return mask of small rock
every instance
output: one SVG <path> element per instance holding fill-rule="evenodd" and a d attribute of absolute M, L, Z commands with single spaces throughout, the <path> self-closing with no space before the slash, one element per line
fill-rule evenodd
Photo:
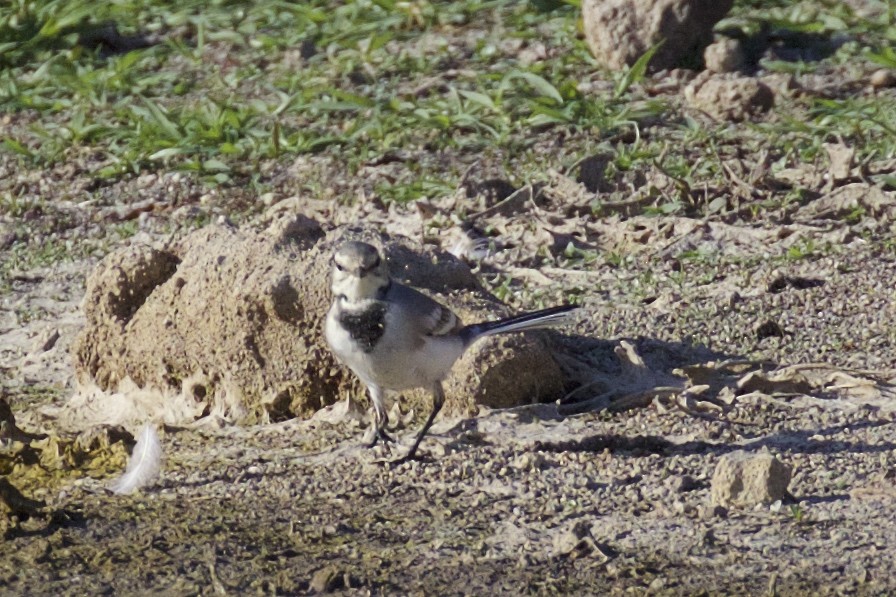
<path fill-rule="evenodd" d="M 763 340 L 770 337 L 784 337 L 785 335 L 784 331 L 778 323 L 772 320 L 767 320 L 756 326 L 755 333 L 758 340 Z"/>
<path fill-rule="evenodd" d="M 889 87 L 896 85 L 896 74 L 893 70 L 885 69 L 881 69 L 876 71 L 870 76 L 869 81 L 872 87 L 876 89 L 880 88 Z"/>
<path fill-rule="evenodd" d="M 612 69 L 621 69 L 633 64 L 646 52 L 662 40 L 663 42 L 650 62 L 650 67 L 653 71 L 680 66 L 699 67 L 699 58 L 702 54 L 702 49 L 712 42 L 712 32 L 714 25 L 726 15 L 733 5 L 733 0 L 584 0 L 582 4 L 583 23 L 586 40 L 593 55 L 602 66 Z"/>
<path fill-rule="evenodd" d="M 158 176 L 155 174 L 142 174 L 137 179 L 137 187 L 145 189 L 151 187 L 157 182 Z"/>
<path fill-rule="evenodd" d="M 47 330 L 38 336 L 35 348 L 35 352 L 40 353 L 49 351 L 55 346 L 60 337 L 60 333 L 58 329 L 52 328 L 54 329 Z"/>
<path fill-rule="evenodd" d="M 828 154 L 830 161 L 829 175 L 835 181 L 841 181 L 850 178 L 852 172 L 852 168 L 856 152 L 855 148 L 841 143 L 824 143 L 824 147 Z"/>
<path fill-rule="evenodd" d="M 664 481 L 664 485 L 673 492 L 680 493 L 691 491 L 699 487 L 698 483 L 694 478 L 689 475 L 674 475 Z"/>
<path fill-rule="evenodd" d="M 440 443 L 431 442 L 428 447 L 428 450 L 431 456 L 436 459 L 440 459 L 446 456 L 448 452 L 446 447 L 444 444 Z"/>
<path fill-rule="evenodd" d="M 745 58 L 741 42 L 739 40 L 730 38 L 723 38 L 707 46 L 704 52 L 704 61 L 707 69 L 717 73 L 722 73 L 737 72 L 743 70 L 745 65 Z"/>
<path fill-rule="evenodd" d="M 791 478 L 791 467 L 782 463 L 769 453 L 756 454 L 740 451 L 723 456 L 716 467 L 711 484 L 711 498 L 713 504 L 725 506 L 733 505 L 740 506 L 753 506 L 759 504 L 770 504 L 787 496 L 787 487 Z"/>
<path fill-rule="evenodd" d="M 567 530 L 554 535 L 552 542 L 552 553 L 554 557 L 567 556 L 574 556 L 586 552 L 593 543 L 588 525 L 583 521 L 578 521 L 570 526 Z"/>
<path fill-rule="evenodd" d="M 774 104 L 774 93 L 768 85 L 752 77 L 714 74 L 708 70 L 695 78 L 685 89 L 685 99 L 691 107 L 704 112 L 716 120 L 739 122 L 768 111 Z"/>
<path fill-rule="evenodd" d="M 344 588 L 344 576 L 336 566 L 328 565 L 316 572 L 311 579 L 309 586 L 311 592 L 321 594 Z"/>
<path fill-rule="evenodd" d="M 512 466 L 517 469 L 523 471 L 536 470 L 540 470 L 544 463 L 544 457 L 539 453 L 535 453 L 525 452 L 514 459 Z"/>
<path fill-rule="evenodd" d="M 530 66 L 530 65 L 542 62 L 548 58 L 548 54 L 547 47 L 542 42 L 534 42 L 520 50 L 517 55 L 517 58 L 522 66 Z"/>

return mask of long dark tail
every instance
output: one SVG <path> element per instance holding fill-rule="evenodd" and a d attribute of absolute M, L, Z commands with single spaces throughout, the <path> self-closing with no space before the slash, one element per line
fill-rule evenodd
<path fill-rule="evenodd" d="M 477 340 L 486 336 L 541 328 L 552 327 L 564 324 L 572 319 L 570 313 L 579 307 L 576 305 L 562 305 L 499 320 L 492 322 L 484 322 L 468 325 L 461 329 L 459 333 L 464 342 L 464 346 L 468 346 Z"/>

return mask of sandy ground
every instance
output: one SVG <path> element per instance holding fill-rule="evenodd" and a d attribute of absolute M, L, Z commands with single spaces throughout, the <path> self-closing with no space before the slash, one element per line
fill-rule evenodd
<path fill-rule="evenodd" d="M 113 248 L 185 235 L 198 222 L 225 220 L 259 202 L 236 185 L 206 193 L 201 182 L 183 173 L 150 173 L 97 187 L 87 168 L 64 163 L 49 172 L 20 172 L 16 162 L 3 160 L 0 183 L 67 201 L 41 203 L 20 216 L 0 220 L 0 247 L 70 240 L 66 256 L 9 269 L 0 301 L 1 395 L 17 419 L 0 428 L 0 594 L 491 594 L 884 595 L 896 592 L 896 195 L 871 179 L 896 172 L 896 163 L 880 157 L 859 165 L 833 141 L 830 155 L 811 164 L 776 163 L 780 156 L 742 155 L 739 147 L 722 149 L 728 179 L 681 191 L 680 181 L 645 163 L 604 180 L 606 156 L 594 155 L 600 178 L 579 185 L 583 172 L 545 172 L 538 189 L 521 187 L 495 201 L 482 196 L 505 156 L 411 155 L 407 160 L 443 159 L 448 169 L 473 172 L 456 195 L 405 207 L 361 201 L 351 207 L 306 197 L 296 181 L 327 182 L 330 196 L 367 197 L 376 182 L 407 170 L 392 160 L 366 166 L 356 178 L 340 178 L 337 158 L 325 154 L 260 165 L 272 210 L 307 211 L 334 227 L 362 219 L 393 234 L 454 250 L 474 265 L 486 288 L 518 310 L 574 299 L 583 305 L 576 324 L 555 334 L 556 357 L 568 378 L 563 404 L 530 405 L 439 420 L 422 448 L 422 459 L 402 464 L 382 463 L 395 455 L 360 447 L 364 417 L 318 417 L 236 427 L 215 417 L 161 429 L 163 474 L 144 490 L 130 496 L 111 495 L 106 484 L 123 471 L 133 443 L 130 433 L 111 427 L 61 434 L 54 417 L 78 389 L 70 350 L 83 323 L 85 280 L 100 258 Z M 787 495 L 780 502 L 727 508 L 711 502 L 711 477 L 720 459 L 735 451 L 768 452 L 793 469 Z M 793 99 L 854 94 L 841 71 L 796 77 Z M 393 413 L 397 434 L 407 446 L 425 414 L 406 405 Z M 532 152 L 565 152 L 552 133 L 532 143 Z M 680 127 L 642 131 L 681 144 Z M 451 225 L 453 214 L 477 214 L 465 229 Z M 262 226 L 267 216 L 255 210 L 243 223 Z M 749 127 L 743 125 L 746 153 L 757 146 Z M 658 208 L 685 201 L 674 215 Z"/>
<path fill-rule="evenodd" d="M 654 375 L 672 378 L 679 367 L 701 363 L 714 380 L 703 409 L 682 408 L 674 399 L 653 399 L 623 413 L 608 409 L 569 415 L 570 405 L 539 405 L 439 421 L 419 463 L 382 464 L 391 454 L 359 447 L 364 421 L 290 421 L 245 427 L 204 425 L 161 429 L 165 457 L 162 478 L 136 496 L 110 496 L 103 485 L 123 467 L 124 452 L 93 470 L 70 466 L 42 490 L 22 476 L 26 494 L 46 501 L 46 506 L 11 518 L 1 548 L 2 593 L 298 593 L 326 589 L 352 594 L 614 593 L 687 594 L 885 594 L 896 589 L 892 574 L 896 526 L 887 514 L 896 499 L 892 374 L 880 366 L 892 362 L 893 289 L 894 257 L 865 240 L 834 248 L 824 256 L 771 265 L 759 260 L 732 268 L 707 261 L 690 266 L 687 281 L 669 294 L 674 307 L 630 295 L 638 266 L 602 271 L 601 295 L 586 299 L 580 324 L 559 337 L 560 357 L 603 366 L 602 373 L 625 381 L 626 369 L 611 353 L 626 337 Z M 23 325 L 4 329 L 4 367 L 17 373 L 22 384 L 6 391 L 25 431 L 53 430 L 40 413 L 48 398 L 36 395 L 26 402 L 27 387 L 71 387 L 72 367 L 66 348 L 81 324 L 78 303 L 88 262 L 77 262 L 22 275 L 3 305 L 6 322 L 25 309 L 40 313 Z M 710 480 L 721 455 L 737 450 L 768 451 L 793 468 L 789 500 L 750 508 L 723 508 L 710 503 Z M 780 371 L 787 365 L 820 361 L 829 356 L 820 387 L 795 391 L 785 383 L 760 391 L 727 393 L 748 370 Z M 656 272 L 648 296 L 668 289 L 676 268 Z M 754 331 L 766 320 L 780 321 L 786 336 L 763 338 Z M 845 390 L 832 381 L 831 373 L 846 374 L 869 392 Z M 819 284 L 768 284 L 756 280 L 799 279 L 810 274 Z M 682 342 L 687 329 L 696 338 L 707 328 L 714 343 Z M 416 426 L 409 416 L 397 432 L 407 444 Z M 86 453 L 121 444 L 109 436 Z M 7 454 L 26 444 L 6 441 Z M 51 329 L 60 337 L 45 351 Z M 63 403 L 68 389 L 50 399 Z M 884 335 L 863 333 L 877 325 Z M 808 366 L 801 381 L 814 379 Z M 741 298 L 731 301 L 732 286 Z"/>

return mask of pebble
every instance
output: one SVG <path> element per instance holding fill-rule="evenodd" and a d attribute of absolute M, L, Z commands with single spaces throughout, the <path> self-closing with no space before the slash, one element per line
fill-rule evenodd
<path fill-rule="evenodd" d="M 890 69 L 878 69 L 870 76 L 869 81 L 872 87 L 877 89 L 896 85 L 896 73 Z"/>

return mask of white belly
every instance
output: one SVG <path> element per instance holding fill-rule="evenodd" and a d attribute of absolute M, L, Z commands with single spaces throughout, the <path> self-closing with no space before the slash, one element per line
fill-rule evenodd
<path fill-rule="evenodd" d="M 431 336 L 420 338 L 415 335 L 402 322 L 386 318 L 384 334 L 370 352 L 365 353 L 352 339 L 347 331 L 335 321 L 333 317 L 328 317 L 324 334 L 336 357 L 346 365 L 367 385 L 376 385 L 388 390 L 401 390 L 419 387 L 428 387 L 447 376 L 453 365 L 463 352 L 463 344 L 459 338 Z"/>

